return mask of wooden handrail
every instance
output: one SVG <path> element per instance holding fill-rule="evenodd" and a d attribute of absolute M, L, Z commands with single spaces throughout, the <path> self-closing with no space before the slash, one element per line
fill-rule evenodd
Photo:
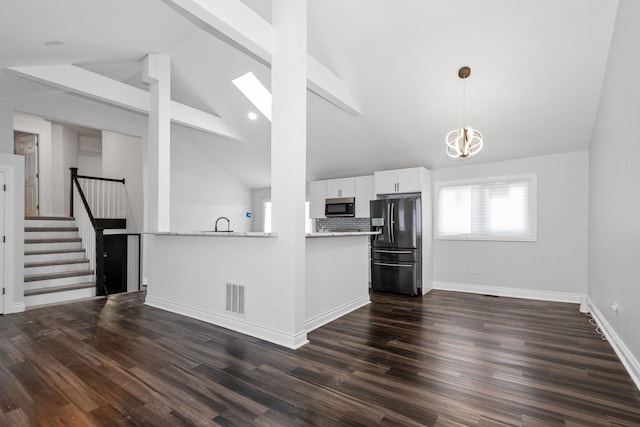
<path fill-rule="evenodd" d="M 120 182 L 120 183 L 125 184 L 125 178 L 119 179 L 110 178 L 96 177 L 80 175 L 76 175 L 77 177 L 78 178 L 96 180 L 101 181 Z"/>

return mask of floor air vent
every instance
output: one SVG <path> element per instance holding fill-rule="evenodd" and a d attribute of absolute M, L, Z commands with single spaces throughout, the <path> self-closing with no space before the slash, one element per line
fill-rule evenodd
<path fill-rule="evenodd" d="M 245 312 L 245 286 L 236 284 L 227 283 L 226 288 L 226 311 L 244 316 Z"/>

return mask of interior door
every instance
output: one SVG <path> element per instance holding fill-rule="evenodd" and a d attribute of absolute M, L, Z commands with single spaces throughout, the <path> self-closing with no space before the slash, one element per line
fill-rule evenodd
<path fill-rule="evenodd" d="M 25 217 L 33 217 L 38 216 L 38 144 L 38 136 L 30 134 L 28 135 L 20 135 L 15 138 L 15 153 L 25 157 Z"/>

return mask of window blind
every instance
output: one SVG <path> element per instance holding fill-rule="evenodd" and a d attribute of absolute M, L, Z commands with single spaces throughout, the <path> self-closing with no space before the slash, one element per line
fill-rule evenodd
<path fill-rule="evenodd" d="M 465 183 L 440 183 L 437 187 L 437 215 L 436 238 L 450 239 L 492 240 L 536 240 L 536 176 L 532 175 L 524 177 L 495 178 Z"/>

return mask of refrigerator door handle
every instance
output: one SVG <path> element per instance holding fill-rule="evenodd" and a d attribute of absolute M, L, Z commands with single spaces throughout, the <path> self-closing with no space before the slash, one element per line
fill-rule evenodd
<path fill-rule="evenodd" d="M 376 253 L 380 253 L 399 254 L 413 254 L 413 252 L 411 251 L 393 250 L 388 250 L 374 249 L 375 254 Z"/>
<path fill-rule="evenodd" d="M 395 264 L 376 262 L 374 260 L 373 264 L 375 265 L 389 267 L 393 267 L 410 268 L 414 266 L 411 264 Z"/>
<path fill-rule="evenodd" d="M 391 204 L 387 204 L 387 233 L 388 241 L 391 242 L 391 232 L 392 224 L 391 209 Z"/>
<path fill-rule="evenodd" d="M 390 235 L 391 233 L 390 239 L 391 243 L 395 243 L 395 238 L 394 231 L 395 223 L 394 219 L 395 213 L 395 203 L 391 203 L 391 207 L 390 226 Z"/>

